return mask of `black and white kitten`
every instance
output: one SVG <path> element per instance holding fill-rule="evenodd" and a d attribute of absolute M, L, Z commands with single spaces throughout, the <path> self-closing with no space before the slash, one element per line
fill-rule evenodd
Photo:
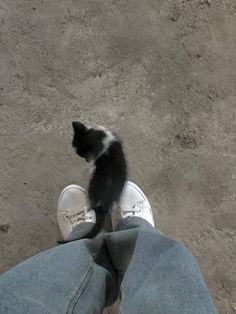
<path fill-rule="evenodd" d="M 92 162 L 92 171 L 88 189 L 88 194 L 89 208 L 94 210 L 96 215 L 96 222 L 90 232 L 82 237 L 84 238 L 92 238 L 96 236 L 102 228 L 105 219 L 106 213 L 108 213 L 119 200 L 125 184 L 127 175 L 127 171 L 126 162 L 121 142 L 116 136 L 115 134 L 103 127 L 91 128 L 79 122 L 73 122 L 72 124 L 74 131 L 74 136 L 72 144 L 77 154 L 88 162 Z"/>

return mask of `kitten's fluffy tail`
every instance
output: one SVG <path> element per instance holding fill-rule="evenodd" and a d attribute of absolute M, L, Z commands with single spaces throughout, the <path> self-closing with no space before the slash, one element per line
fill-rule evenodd
<path fill-rule="evenodd" d="M 101 230 L 103 226 L 106 214 L 101 207 L 98 207 L 94 209 L 94 210 L 96 214 L 96 222 L 93 227 L 91 231 L 86 235 L 85 234 L 84 238 L 94 238 Z"/>
<path fill-rule="evenodd" d="M 105 218 L 105 214 L 106 215 L 102 208 L 98 207 L 94 209 L 94 210 L 96 214 L 96 222 L 90 232 L 78 238 L 76 238 L 69 240 L 70 239 L 66 240 L 57 241 L 58 244 L 63 244 L 67 243 L 81 239 L 88 238 L 94 238 L 101 230 L 103 226 Z"/>

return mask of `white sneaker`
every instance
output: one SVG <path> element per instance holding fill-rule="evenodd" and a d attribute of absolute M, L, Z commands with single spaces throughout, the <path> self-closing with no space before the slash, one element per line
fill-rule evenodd
<path fill-rule="evenodd" d="M 123 192 L 120 200 L 119 207 L 118 209 L 113 211 L 114 215 L 112 215 L 113 224 L 113 228 L 116 226 L 120 219 L 123 219 L 129 217 L 139 217 L 146 220 L 148 222 L 154 227 L 155 225 L 153 215 L 150 204 L 147 198 L 143 192 L 135 183 L 128 181 L 127 181 Z"/>
<path fill-rule="evenodd" d="M 93 210 L 87 211 L 87 203 L 86 192 L 84 188 L 78 185 L 73 184 L 64 188 L 60 195 L 58 200 L 57 213 L 57 219 L 60 231 L 64 240 L 66 240 L 74 228 L 79 224 L 83 222 L 90 222 L 95 223 L 96 219 L 95 213 Z"/>

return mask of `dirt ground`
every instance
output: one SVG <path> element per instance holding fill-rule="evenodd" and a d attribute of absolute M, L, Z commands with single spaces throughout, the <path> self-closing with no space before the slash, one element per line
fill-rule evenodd
<path fill-rule="evenodd" d="M 80 0 L 55 1 L 37 0 L 0 0 L 0 170 L 0 271 L 3 272 L 32 255 L 54 246 L 59 236 L 55 215 L 57 198 L 62 188 L 71 183 L 86 185 L 88 178 L 88 166 L 73 153 L 71 146 L 72 131 L 70 122 L 75 119 L 94 125 L 98 124 L 114 129 L 123 140 L 129 164 L 129 178 L 141 186 L 149 198 L 154 211 L 156 224 L 165 233 L 185 243 L 198 260 L 219 313 L 235 313 L 236 307 L 236 94 L 236 0 L 100 0 L 96 1 Z"/>

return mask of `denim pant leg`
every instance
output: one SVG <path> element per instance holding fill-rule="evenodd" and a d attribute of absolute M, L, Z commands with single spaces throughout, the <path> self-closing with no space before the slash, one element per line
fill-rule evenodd
<path fill-rule="evenodd" d="M 107 235 L 107 246 L 115 268 L 120 276 L 124 275 L 121 285 L 121 295 L 120 312 L 126 314 L 145 314 L 149 313 L 164 314 L 210 314 L 217 313 L 196 261 L 185 246 L 165 236 L 141 218 L 126 218 L 120 222 L 117 228 L 117 232 Z"/>
<path fill-rule="evenodd" d="M 144 313 L 193 314 L 216 313 L 215 309 L 199 269 L 195 260 L 184 246 L 159 233 L 156 229 L 140 218 L 126 218 L 120 222 L 117 228 L 117 232 L 102 234 L 92 240 L 81 240 L 57 247 L 35 256 L 27 260 L 4 274 L 0 278 L 0 313 L 16 314 L 82 313 L 100 313 L 105 306 L 113 303 L 117 297 L 118 291 L 117 277 L 121 283 L 121 300 L 120 309 L 121 313 Z"/>
<path fill-rule="evenodd" d="M 80 313 L 84 314 L 101 313 L 105 305 L 112 304 L 117 297 L 118 292 L 116 278 L 114 271 L 110 265 L 110 261 L 106 252 L 103 237 L 99 237 L 91 241 L 92 240 L 82 240 L 59 246 L 37 255 L 23 262 L 0 276 L 0 314 L 61 314 Z M 103 267 L 99 266 L 103 263 Z"/>

